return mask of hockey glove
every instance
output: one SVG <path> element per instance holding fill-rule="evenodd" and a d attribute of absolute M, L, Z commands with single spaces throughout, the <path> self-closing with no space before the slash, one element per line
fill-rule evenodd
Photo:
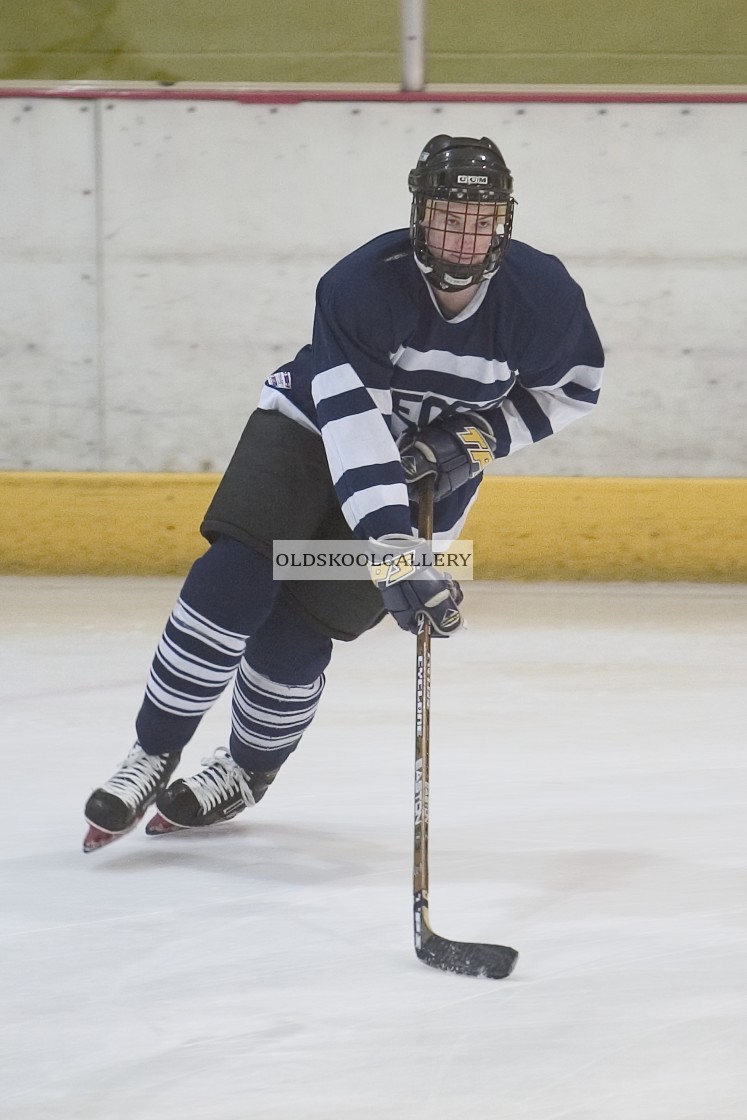
<path fill-rule="evenodd" d="M 400 453 L 407 483 L 415 483 L 429 475 L 435 476 L 434 501 L 442 499 L 482 472 L 495 457 L 496 441 L 493 431 L 486 417 L 478 413 L 468 412 L 446 417 L 412 435 L 405 437 Z"/>
<path fill-rule="evenodd" d="M 462 622 L 459 606 L 463 598 L 459 585 L 449 574 L 428 563 L 429 550 L 425 541 L 415 537 L 390 535 L 371 542 L 375 555 L 383 562 L 370 565 L 372 579 L 379 589 L 386 609 L 402 629 L 417 635 L 421 616 L 429 619 L 434 637 L 448 637 L 460 627 Z"/>

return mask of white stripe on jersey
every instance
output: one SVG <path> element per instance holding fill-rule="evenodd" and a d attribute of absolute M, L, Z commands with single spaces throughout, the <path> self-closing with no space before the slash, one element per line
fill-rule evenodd
<path fill-rule="evenodd" d="M 361 467 L 380 466 L 400 461 L 398 452 L 384 417 L 372 400 L 372 409 L 332 420 L 323 425 L 321 430 L 333 484 L 337 484 L 346 471 Z M 386 500 L 372 501 L 372 495 L 391 492 L 393 504 L 407 504 L 407 490 L 404 482 L 393 486 L 375 487 L 358 491 L 342 504 L 342 512 L 349 525 L 355 527 L 367 513 L 390 503 Z M 315 375 L 311 388 L 315 404 L 350 390 L 363 388 L 361 380 L 351 365 L 346 363 Z M 391 411 L 391 396 L 387 394 L 389 408 Z"/>
<path fill-rule="evenodd" d="M 311 388 L 312 396 L 316 405 L 321 400 L 333 397 L 348 391 L 360 388 L 362 384 L 361 379 L 349 363 L 344 363 L 318 373 L 313 377 Z"/>
<path fill-rule="evenodd" d="M 567 372 L 563 377 L 546 388 L 534 386 L 525 390 L 533 397 L 547 418 L 554 434 L 558 432 L 590 411 L 594 406 L 593 402 L 579 400 L 564 394 L 559 387 L 572 382 L 591 390 L 598 390 L 601 384 L 602 372 L 600 368 L 585 366 L 576 366 Z M 517 410 L 509 395 L 500 406 L 507 424 L 511 441 L 510 454 L 533 443 L 532 435 Z"/>
<path fill-rule="evenodd" d="M 390 416 L 393 410 L 392 395 L 390 390 L 377 389 L 368 387 L 367 391 L 371 397 L 374 405 L 384 416 Z"/>
<path fill-rule="evenodd" d="M 391 484 L 383 486 L 376 486 L 357 491 L 341 505 L 342 513 L 349 525 L 356 526 L 370 513 L 389 505 L 408 505 L 408 493 L 406 483 L 398 484 Z"/>
<path fill-rule="evenodd" d="M 303 412 L 286 396 L 275 388 L 265 384 L 262 388 L 258 402 L 258 408 L 269 411 L 276 411 L 318 435 L 320 431 Z"/>
<path fill-rule="evenodd" d="M 549 391 L 533 389 L 529 391 L 535 399 L 542 410 L 548 418 L 554 434 L 558 432 L 591 410 L 594 406 L 593 402 L 579 400 L 554 393 Z M 511 452 L 519 448 L 519 443 L 512 445 Z M 507 410 L 507 402 L 503 406 L 504 414 Z M 525 442 L 532 442 L 530 435 Z"/>
<path fill-rule="evenodd" d="M 501 404 L 501 410 L 507 426 L 510 442 L 510 453 L 528 445 L 533 442 L 531 433 L 509 397 Z"/>
<path fill-rule="evenodd" d="M 539 383 L 533 383 L 530 391 L 537 389 L 556 389 L 569 383 L 573 382 L 592 390 L 598 390 L 601 386 L 603 372 L 601 368 L 584 365 L 579 365 L 573 367 L 559 379 L 545 384 Z"/>
<path fill-rule="evenodd" d="M 506 362 L 495 359 L 489 359 L 474 355 L 458 355 L 449 351 L 435 350 L 423 352 L 404 346 L 390 356 L 393 364 L 403 369 L 415 371 L 422 370 L 431 370 L 441 372 L 485 384 L 492 384 L 512 380 L 512 372 Z"/>
<path fill-rule="evenodd" d="M 322 429 L 323 436 L 333 482 L 337 483 L 345 471 L 361 467 L 399 461 L 399 455 L 382 415 L 376 409 L 328 422 Z"/>
<path fill-rule="evenodd" d="M 371 399 L 373 407 L 384 414 L 392 414 L 392 398 L 389 390 L 375 388 L 364 386 L 359 376 L 350 363 L 345 363 L 319 373 L 313 378 L 311 390 L 314 403 L 318 406 L 319 402 L 355 389 L 365 388 Z"/>

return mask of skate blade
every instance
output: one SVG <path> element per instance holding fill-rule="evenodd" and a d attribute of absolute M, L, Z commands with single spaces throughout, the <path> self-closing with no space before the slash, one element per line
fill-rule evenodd
<path fill-rule="evenodd" d="M 131 829 L 116 833 L 108 832 L 89 823 L 89 828 L 84 838 L 82 847 L 84 853 L 90 853 L 106 846 L 126 835 Z"/>
<path fill-rule="evenodd" d="M 160 835 L 165 835 L 176 832 L 181 832 L 189 830 L 186 826 L 182 826 L 170 821 L 157 812 L 147 823 L 145 827 L 146 834 L 151 836 Z"/>

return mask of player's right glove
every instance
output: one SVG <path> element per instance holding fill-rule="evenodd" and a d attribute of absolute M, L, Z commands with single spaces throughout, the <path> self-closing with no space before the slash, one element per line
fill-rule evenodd
<path fill-rule="evenodd" d="M 426 562 L 428 544 L 424 540 L 414 537 L 387 535 L 377 541 L 370 542 L 377 557 L 382 562 L 370 565 L 372 579 L 381 592 L 384 606 L 402 629 L 418 634 L 420 617 L 430 620 L 434 637 L 448 637 L 462 625 L 462 619 L 459 609 L 463 596 L 458 583 L 447 573 Z"/>

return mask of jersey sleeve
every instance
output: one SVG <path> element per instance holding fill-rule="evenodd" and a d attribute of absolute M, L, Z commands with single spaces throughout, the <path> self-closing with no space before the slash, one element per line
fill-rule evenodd
<path fill-rule="evenodd" d="M 318 285 L 312 347 L 313 374 L 311 392 L 336 494 L 343 514 L 355 535 L 361 539 L 377 539 L 388 533 L 407 534 L 412 532 L 407 489 L 400 458 L 391 430 L 392 403 L 391 386 L 392 373 L 393 327 L 386 299 L 373 283 L 363 291 L 348 277 L 327 274 Z"/>
<path fill-rule="evenodd" d="M 552 315 L 537 318 L 517 363 L 515 383 L 504 401 L 488 414 L 497 439 L 496 457 L 503 457 L 555 433 L 590 412 L 598 400 L 604 362 L 603 350 L 580 288 L 573 284 L 575 298 L 569 312 L 554 305 Z"/>

